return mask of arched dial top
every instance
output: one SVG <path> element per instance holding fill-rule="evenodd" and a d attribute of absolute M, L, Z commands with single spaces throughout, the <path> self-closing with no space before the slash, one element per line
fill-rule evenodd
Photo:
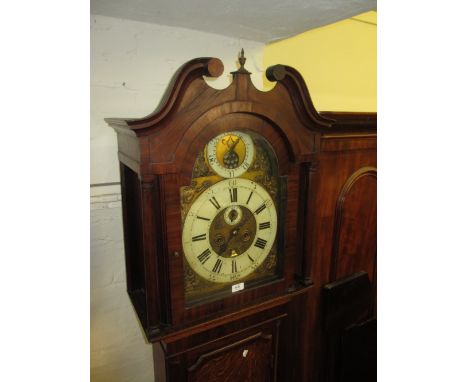
<path fill-rule="evenodd" d="M 247 134 L 240 131 L 232 131 L 218 135 L 212 139 L 206 146 L 205 154 L 207 162 L 215 173 L 225 178 L 231 178 L 238 177 L 245 173 L 253 163 L 255 154 L 255 147 L 251 137 Z"/>
<path fill-rule="evenodd" d="M 225 179 L 210 187 L 197 198 L 188 211 L 183 228 L 182 239 L 183 248 L 186 259 L 191 268 L 201 277 L 212 282 L 221 283 L 227 283 L 239 280 L 249 275 L 262 264 L 268 255 L 275 241 L 277 230 L 277 213 L 275 205 L 268 192 L 259 184 L 247 179 Z"/>

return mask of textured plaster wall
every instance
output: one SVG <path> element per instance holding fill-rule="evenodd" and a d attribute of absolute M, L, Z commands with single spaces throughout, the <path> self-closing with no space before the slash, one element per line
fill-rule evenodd
<path fill-rule="evenodd" d="M 230 82 L 230 72 L 236 69 L 237 56 L 241 48 L 245 49 L 247 60 L 246 66 L 252 73 L 252 80 L 257 87 L 262 88 L 262 56 L 264 44 L 252 41 L 242 40 L 191 30 L 92 15 L 91 20 L 91 184 L 119 181 L 116 139 L 115 133 L 104 121 L 104 117 L 144 117 L 155 109 L 174 72 L 183 64 L 192 58 L 212 56 L 220 58 L 223 62 L 225 69 L 220 78 L 208 81 L 210 85 L 217 88 L 226 87 Z"/>
<path fill-rule="evenodd" d="M 99 186 L 103 183 L 119 182 L 116 135 L 114 131 L 104 123 L 104 117 L 136 117 L 148 115 L 156 107 L 173 73 L 185 62 L 195 57 L 210 56 L 220 57 L 225 66 L 225 71 L 221 78 L 209 82 L 211 86 L 220 88 L 229 85 L 229 72 L 236 69 L 236 57 L 241 48 L 245 49 L 248 60 L 246 66 L 252 73 L 252 79 L 258 88 L 263 87 L 260 67 L 264 45 L 253 41 L 247 41 L 196 31 L 92 15 L 91 24 L 91 185 L 91 237 L 91 381 L 96 382 L 152 382 L 154 378 L 151 346 L 145 342 L 143 334 L 126 292 L 120 190 L 119 185 Z"/>

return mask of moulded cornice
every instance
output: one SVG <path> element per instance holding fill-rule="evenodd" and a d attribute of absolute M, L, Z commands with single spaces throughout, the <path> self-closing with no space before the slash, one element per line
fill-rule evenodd
<path fill-rule="evenodd" d="M 221 59 L 208 57 L 194 59 L 181 66 L 172 78 L 166 91 L 158 107 L 150 114 L 142 118 L 105 118 L 106 122 L 113 127 L 125 127 L 135 131 L 158 125 L 173 109 L 176 102 L 189 87 L 192 82 L 205 76 L 214 78 L 218 77 L 223 73 L 224 67 Z M 315 108 L 309 94 L 304 80 L 297 70 L 291 67 L 282 65 L 275 65 L 267 69 L 267 78 L 271 81 L 281 82 L 284 86 L 289 94 L 290 98 L 300 117 L 305 126 L 310 128 L 327 129 L 333 126 L 334 119 L 325 117 L 319 114 Z M 238 71 L 233 72 L 233 81 L 226 89 L 214 90 L 221 94 L 233 85 L 239 87 L 238 77 L 248 77 L 247 86 L 251 92 L 253 90 L 261 94 L 275 92 L 275 88 L 267 92 L 263 92 L 255 88 L 250 79 L 250 73 L 241 67 Z"/>

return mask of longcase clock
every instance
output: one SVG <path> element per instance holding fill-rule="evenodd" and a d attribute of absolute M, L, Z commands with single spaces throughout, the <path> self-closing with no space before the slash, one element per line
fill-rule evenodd
<path fill-rule="evenodd" d="M 332 127 L 334 120 L 320 115 L 313 106 L 302 78 L 294 69 L 279 65 L 267 69 L 268 79 L 278 82 L 271 92 L 261 92 L 252 85 L 242 52 L 239 59 L 239 69 L 232 73 L 233 83 L 223 90 L 212 89 L 203 77 L 217 77 L 224 71 L 221 61 L 215 58 L 197 58 L 183 65 L 174 76 L 160 106 L 148 117 L 132 119 L 105 119 L 117 131 L 121 177 L 127 283 L 127 290 L 147 338 L 153 345 L 156 381 L 260 381 L 295 380 L 302 366 L 290 356 L 301 341 L 301 324 L 291 312 L 291 306 L 299 304 L 312 287 L 312 261 L 305 251 L 307 227 L 311 225 L 308 201 L 313 190 L 311 184 L 316 166 L 321 134 Z"/>

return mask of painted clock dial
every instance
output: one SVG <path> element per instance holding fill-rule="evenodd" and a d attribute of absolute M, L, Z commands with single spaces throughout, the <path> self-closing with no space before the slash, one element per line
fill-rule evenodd
<path fill-rule="evenodd" d="M 212 139 L 206 146 L 205 154 L 209 165 L 215 173 L 225 178 L 231 178 L 238 177 L 245 173 L 253 163 L 255 152 L 254 144 L 251 137 L 246 133 L 239 131 L 233 131 L 221 134 Z"/>
<path fill-rule="evenodd" d="M 272 146 L 264 137 L 253 131 L 246 129 L 241 131 L 235 130 L 214 135 L 198 153 L 192 169 L 191 184 L 180 188 L 182 227 L 181 240 L 184 264 L 184 292 L 187 306 L 223 297 L 244 289 L 254 288 L 282 278 L 284 224 L 285 178 L 279 177 L 277 158 Z"/>
<path fill-rule="evenodd" d="M 245 277 L 250 274 L 263 263 L 270 251 L 275 240 L 277 231 L 277 213 L 275 205 L 269 193 L 257 183 L 247 179 L 238 178 L 220 181 L 203 192 L 192 205 L 187 214 L 183 228 L 182 239 L 183 248 L 186 259 L 191 268 L 202 278 L 217 283 L 229 283 Z"/>

